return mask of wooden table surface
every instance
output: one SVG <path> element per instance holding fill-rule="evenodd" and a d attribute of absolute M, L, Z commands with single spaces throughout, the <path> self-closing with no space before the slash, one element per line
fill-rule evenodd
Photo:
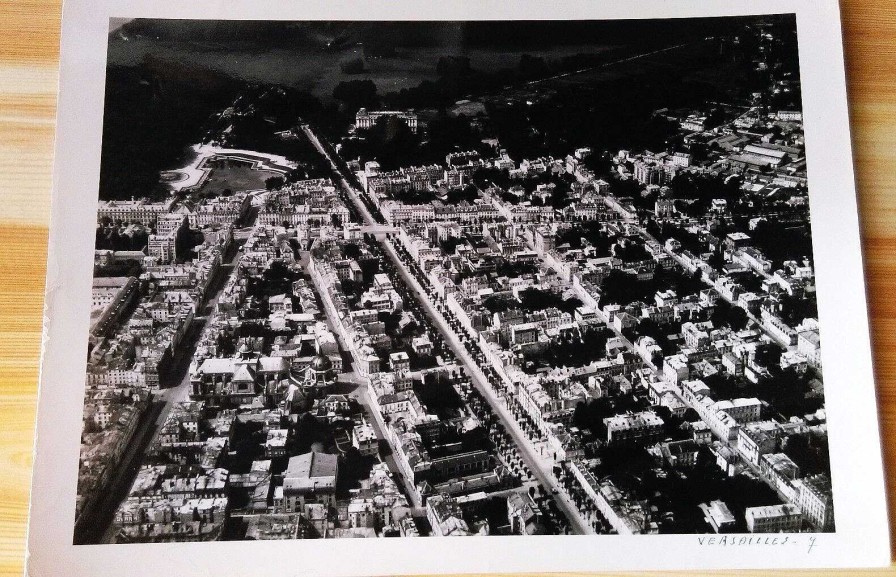
<path fill-rule="evenodd" d="M 0 574 L 17 575 L 22 572 L 30 479 L 41 329 L 57 83 L 60 0 L 0 0 L 0 217 L 0 432 Z M 896 293 L 896 0 L 842 0 L 842 5 L 857 179 L 860 201 L 877 375 L 877 387 L 885 441 L 896 434 L 896 299 L 891 297 Z M 896 450 L 885 443 L 891 520 L 894 516 L 893 498 L 896 486 Z M 853 572 L 849 575 L 881 574 L 896 575 L 896 564 L 885 570 Z M 725 572 L 706 575 L 748 575 L 756 573 Z M 842 571 L 820 573 L 844 575 Z"/>

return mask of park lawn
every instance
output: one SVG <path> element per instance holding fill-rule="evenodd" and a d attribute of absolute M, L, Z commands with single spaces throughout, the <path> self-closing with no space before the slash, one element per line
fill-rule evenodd
<path fill-rule="evenodd" d="M 282 175 L 276 172 L 267 170 L 257 170 L 244 166 L 233 166 L 224 168 L 214 168 L 200 190 L 201 193 L 212 192 L 221 193 L 224 189 L 229 189 L 234 192 L 263 189 L 265 188 L 265 180 L 269 178 Z"/>

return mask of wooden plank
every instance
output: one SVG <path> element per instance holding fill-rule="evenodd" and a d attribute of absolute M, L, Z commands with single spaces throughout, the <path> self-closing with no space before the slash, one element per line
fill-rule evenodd
<path fill-rule="evenodd" d="M 5 202 L 0 217 L 0 420 L 3 424 L 0 451 L 0 575 L 20 575 L 22 570 L 32 452 L 51 176 L 61 0 L 5 0 L 0 3 L 0 175 L 0 197 Z M 878 382 L 883 434 L 888 438 L 896 434 L 896 298 L 896 186 L 896 0 L 842 0 L 855 156 Z M 892 520 L 896 513 L 896 445 L 885 445 Z M 878 571 L 801 571 L 804 575 L 896 575 L 896 567 Z M 776 575 L 782 572 L 724 572 L 700 573 L 708 575 Z M 662 575 L 691 576 L 694 572 L 671 572 Z"/>

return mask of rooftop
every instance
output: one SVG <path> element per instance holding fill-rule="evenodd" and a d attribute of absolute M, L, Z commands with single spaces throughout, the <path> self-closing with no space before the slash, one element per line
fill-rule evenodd
<path fill-rule="evenodd" d="M 335 489 L 338 457 L 331 454 L 316 452 L 310 452 L 289 459 L 287 468 L 284 472 L 284 490 L 305 491 L 319 489 Z"/>

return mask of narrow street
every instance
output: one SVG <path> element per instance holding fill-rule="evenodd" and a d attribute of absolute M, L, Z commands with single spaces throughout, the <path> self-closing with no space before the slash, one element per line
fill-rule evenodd
<path fill-rule="evenodd" d="M 395 460 L 391 444 L 386 437 L 379 419 L 370 405 L 367 387 L 362 385 L 358 387 L 353 395 L 364 408 L 365 412 L 369 417 L 369 423 L 373 428 L 377 438 L 380 442 L 380 449 L 381 461 L 386 463 L 396 480 L 400 486 L 412 507 L 420 509 L 421 504 L 418 498 L 416 489 L 413 485 L 413 482 L 404 475 Z M 384 445 L 388 448 L 388 452 L 384 453 L 382 449 Z"/>
<path fill-rule="evenodd" d="M 737 303 L 726 297 L 720 293 L 720 297 L 733 306 L 739 307 L 746 313 L 747 317 L 757 325 L 762 332 L 780 346 L 786 350 L 795 350 L 795 346 L 781 339 L 767 330 L 760 319 L 750 312 L 743 308 Z M 688 269 L 681 257 L 673 252 L 667 249 L 664 244 L 660 242 L 645 230 L 641 230 L 640 233 L 646 239 L 662 246 L 664 251 L 675 260 L 677 264 L 687 271 Z M 705 276 L 701 275 L 702 282 L 709 288 L 714 288 L 713 284 L 707 280 Z"/>
<path fill-rule="evenodd" d="M 196 316 L 188 333 L 181 344 L 167 373 L 160 376 L 161 388 L 154 394 L 153 403 L 116 469 L 113 479 L 100 502 L 96 505 L 90 515 L 86 516 L 76 532 L 76 542 L 85 544 L 110 543 L 114 537 L 112 523 L 116 509 L 127 495 L 141 465 L 143 457 L 156 438 L 172 407 L 189 399 L 190 389 L 189 367 L 208 317 L 214 309 L 222 291 L 238 262 L 240 253 L 239 248 L 245 241 L 245 235 L 239 240 L 235 240 L 227 254 L 228 262 L 223 264 L 214 283 L 211 297 L 203 308 L 202 315 Z"/>
<path fill-rule="evenodd" d="M 235 239 L 232 247 L 227 255 L 228 261 L 222 264 L 220 272 L 215 280 L 212 295 L 208 300 L 202 311 L 202 315 L 195 317 L 189 341 L 183 344 L 175 359 L 172 368 L 168 373 L 162 383 L 163 387 L 156 396 L 164 402 L 163 410 L 156 422 L 157 427 L 152 440 L 154 440 L 172 407 L 179 403 L 189 400 L 190 388 L 189 366 L 193 359 L 199 339 L 208 319 L 213 313 L 220 295 L 228 280 L 238 265 L 240 254 L 240 249 L 247 238 Z"/>
<path fill-rule="evenodd" d="M 364 410 L 368 422 L 373 428 L 380 445 L 380 455 L 384 446 L 389 448 L 388 452 L 379 459 L 385 462 L 397 481 L 412 507 L 419 509 L 420 505 L 416 490 L 411 481 L 404 476 L 393 457 L 391 445 L 386 437 L 377 415 L 371 407 L 368 390 L 365 379 L 357 374 L 353 356 L 347 353 L 350 349 L 343 336 L 342 332 L 333 325 L 332 314 L 328 308 L 321 293 L 322 289 L 314 280 L 313 276 L 309 274 L 325 310 L 324 318 L 329 329 L 336 338 L 341 351 L 346 353 L 347 364 L 344 359 L 343 371 L 339 376 L 339 386 L 351 397 L 357 400 Z M 307 274 L 308 252 L 301 252 L 300 264 Z"/>

